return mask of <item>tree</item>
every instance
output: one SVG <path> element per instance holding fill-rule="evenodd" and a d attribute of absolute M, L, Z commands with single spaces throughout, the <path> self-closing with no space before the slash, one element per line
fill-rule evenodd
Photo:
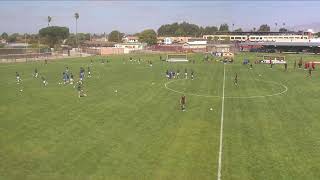
<path fill-rule="evenodd" d="M 156 32 L 152 29 L 149 29 L 145 30 L 140 33 L 139 34 L 139 40 L 140 42 L 144 42 L 148 44 L 148 45 L 152 45 L 157 43 L 157 36 Z"/>
<path fill-rule="evenodd" d="M 206 26 L 204 29 L 204 33 L 202 34 L 210 35 L 211 34 L 215 34 L 218 30 L 219 29 L 215 26 Z"/>
<path fill-rule="evenodd" d="M 159 36 L 201 36 L 202 32 L 202 30 L 199 26 L 195 24 L 191 24 L 186 22 L 181 22 L 183 23 L 178 24 L 180 23 L 166 24 L 161 26 L 157 31 Z"/>
<path fill-rule="evenodd" d="M 47 18 L 48 23 L 48 27 L 49 27 L 52 20 L 52 18 L 53 17 L 49 16 Z"/>
<path fill-rule="evenodd" d="M 243 32 L 242 28 L 237 28 L 239 29 L 235 29 L 234 32 Z"/>
<path fill-rule="evenodd" d="M 13 33 L 15 34 L 12 34 L 9 36 L 7 41 L 10 42 L 16 42 L 18 37 L 19 37 L 19 34 L 17 33 Z"/>
<path fill-rule="evenodd" d="M 226 24 L 221 24 L 219 28 L 219 31 L 224 32 L 228 32 L 229 31 L 229 27 L 228 24 L 224 23 Z"/>
<path fill-rule="evenodd" d="M 4 32 L 1 34 L 1 38 L 5 40 L 7 40 L 9 36 L 6 32 Z"/>
<path fill-rule="evenodd" d="M 77 31 L 78 21 L 79 17 L 79 13 L 75 13 L 74 16 L 76 20 L 76 43 L 78 47 L 78 42 Z"/>
<path fill-rule="evenodd" d="M 281 28 L 280 27 L 279 32 L 287 32 L 289 31 L 285 28 Z"/>
<path fill-rule="evenodd" d="M 65 44 L 66 44 L 72 47 L 77 47 L 76 37 L 75 34 L 70 34 L 66 41 L 65 40 Z M 78 33 L 77 35 L 79 44 L 81 45 L 82 44 L 86 41 L 90 40 L 90 34 L 88 33 Z"/>
<path fill-rule="evenodd" d="M 44 39 L 46 44 L 48 44 L 51 48 L 60 43 L 65 39 L 68 38 L 69 34 L 69 30 L 67 27 L 51 26 L 49 27 L 43 28 L 39 30 L 39 33 L 40 37 Z"/>
<path fill-rule="evenodd" d="M 268 24 L 265 24 L 261 25 L 258 31 L 261 32 L 270 32 L 270 26 L 266 25 Z"/>
<path fill-rule="evenodd" d="M 124 34 L 117 30 L 115 30 L 111 32 L 108 36 L 108 41 L 113 42 L 122 42 L 122 37 L 123 39 Z"/>

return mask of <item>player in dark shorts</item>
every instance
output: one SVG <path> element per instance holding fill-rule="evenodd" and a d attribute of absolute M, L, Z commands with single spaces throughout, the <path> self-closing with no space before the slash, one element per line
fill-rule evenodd
<path fill-rule="evenodd" d="M 34 77 L 37 78 L 38 76 L 38 72 L 37 68 L 35 68 L 34 73 Z"/>
<path fill-rule="evenodd" d="M 47 65 L 47 59 L 45 59 L 45 65 Z"/>
<path fill-rule="evenodd" d="M 88 75 L 89 79 L 91 76 L 91 71 L 89 66 L 88 68 Z"/>
<path fill-rule="evenodd" d="M 296 69 L 296 68 L 297 63 L 295 59 L 294 64 L 294 69 Z"/>
<path fill-rule="evenodd" d="M 45 87 L 46 85 L 47 87 L 48 83 L 43 75 L 42 77 L 41 75 L 42 82 Z"/>
<path fill-rule="evenodd" d="M 187 74 L 187 69 L 185 69 L 185 79 L 187 79 L 188 73 Z"/>
<path fill-rule="evenodd" d="M 16 76 L 17 84 L 20 84 L 21 80 L 20 76 L 18 72 L 16 72 Z"/>
<path fill-rule="evenodd" d="M 176 78 L 178 79 L 180 74 L 180 70 L 178 68 L 177 73 L 177 77 Z"/>
<path fill-rule="evenodd" d="M 238 83 L 238 76 L 236 72 L 234 80 L 234 83 L 237 87 Z"/>
<path fill-rule="evenodd" d="M 284 64 L 285 71 L 287 71 L 287 63 Z"/>
<path fill-rule="evenodd" d="M 310 66 L 308 70 L 309 77 L 313 76 L 312 75 L 312 68 Z"/>
<path fill-rule="evenodd" d="M 195 79 L 194 78 L 194 71 L 192 69 L 191 74 L 191 80 Z"/>
<path fill-rule="evenodd" d="M 301 69 L 303 63 L 302 58 L 303 57 L 301 57 L 298 64 L 299 69 Z"/>
<path fill-rule="evenodd" d="M 73 84 L 74 78 L 72 73 L 70 73 L 70 84 Z"/>
<path fill-rule="evenodd" d="M 183 111 L 185 111 L 186 107 L 186 98 L 183 94 L 183 96 L 181 96 L 180 103 L 182 112 Z"/>
<path fill-rule="evenodd" d="M 80 80 L 77 85 L 78 97 L 81 98 L 79 97 L 83 97 L 87 96 L 84 92 L 82 83 Z"/>
<path fill-rule="evenodd" d="M 78 96 L 79 98 L 83 96 L 81 96 L 82 94 L 82 83 L 79 83 L 82 81 L 79 81 L 77 85 Z"/>
<path fill-rule="evenodd" d="M 250 65 L 250 69 L 253 69 L 253 66 L 251 62 Z"/>
<path fill-rule="evenodd" d="M 91 58 L 91 67 L 93 64 L 93 60 Z"/>

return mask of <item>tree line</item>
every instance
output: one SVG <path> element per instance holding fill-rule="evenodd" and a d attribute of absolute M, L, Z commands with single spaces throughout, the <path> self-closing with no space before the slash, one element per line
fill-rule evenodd
<path fill-rule="evenodd" d="M 80 45 L 89 40 L 93 37 L 106 37 L 106 35 L 100 35 L 85 33 L 77 33 L 77 27 L 79 16 L 78 12 L 74 14 L 76 22 L 76 34 L 69 33 L 69 27 L 51 26 L 52 17 L 48 15 L 48 26 L 43 28 L 39 30 L 38 34 L 31 34 L 21 35 L 17 33 L 14 33 L 10 35 L 5 32 L 1 34 L 1 39 L 4 39 L 8 42 L 15 42 L 20 40 L 20 42 L 24 42 L 23 39 L 26 38 L 28 43 L 39 43 L 39 41 L 44 44 L 50 47 L 56 47 L 61 44 L 65 44 L 73 47 L 77 47 L 80 43 Z M 144 42 L 150 45 L 157 43 L 157 36 L 184 36 L 201 37 L 204 35 L 214 34 L 218 32 L 243 32 L 242 28 L 234 29 L 234 24 L 231 25 L 232 29 L 231 31 L 229 25 L 225 23 L 220 25 L 219 27 L 215 26 L 207 26 L 203 27 L 198 25 L 186 22 L 179 23 L 175 22 L 176 23 L 161 25 L 156 31 L 152 29 L 147 29 L 134 35 L 138 36 L 140 42 Z M 125 35 L 125 34 L 118 30 L 114 30 L 108 34 L 108 41 L 120 43 Z M 249 31 L 258 32 L 269 32 L 272 30 L 268 24 L 262 24 L 258 29 L 254 28 Z M 279 29 L 279 32 L 287 32 L 288 30 L 283 27 Z"/>

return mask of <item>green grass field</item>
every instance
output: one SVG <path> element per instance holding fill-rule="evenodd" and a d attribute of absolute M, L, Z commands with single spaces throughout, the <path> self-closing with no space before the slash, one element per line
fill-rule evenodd
<path fill-rule="evenodd" d="M 100 64 L 99 57 L 50 61 L 46 67 L 43 62 L 33 62 L 17 64 L 0 64 L 0 179 L 8 180 L 17 179 L 37 180 L 86 179 L 168 179 L 180 180 L 191 179 L 208 180 L 217 179 L 218 167 L 221 117 L 223 116 L 223 141 L 221 166 L 222 180 L 259 180 L 263 179 L 304 180 L 313 180 L 320 179 L 320 74 L 317 68 L 311 78 L 307 76 L 307 71 L 300 69 L 293 69 L 293 61 L 302 58 L 306 60 L 320 60 L 320 56 L 310 55 L 285 55 L 289 62 L 288 71 L 284 71 L 283 65 L 277 65 L 271 70 L 268 65 L 254 65 L 252 70 L 240 63 L 246 57 L 252 61 L 256 59 L 257 53 L 241 53 L 236 56 L 234 64 L 223 64 L 218 62 L 208 63 L 202 62 L 203 55 L 197 54 L 190 56 L 197 62 L 170 64 L 159 61 L 159 55 L 132 55 L 136 60 L 139 56 L 143 61 L 153 60 L 153 67 L 149 67 L 146 62 L 139 63 L 127 61 L 129 56 L 110 56 L 111 63 Z M 78 98 L 77 90 L 71 85 L 58 85 L 62 80 L 62 73 L 67 65 L 77 78 L 81 66 L 87 68 L 90 64 L 90 59 L 94 60 L 91 79 L 87 78 L 83 84 L 88 97 Z M 182 75 L 185 68 L 195 71 L 195 79 L 166 80 L 165 73 L 167 69 L 180 69 Z M 43 87 L 40 79 L 33 78 L 32 73 L 36 67 L 47 79 L 49 83 L 47 87 Z M 179 105 L 179 99 L 183 92 L 187 98 L 187 111 L 181 112 Z M 15 79 L 16 70 L 21 74 L 23 84 L 17 85 Z M 239 83 L 236 87 L 233 81 L 236 72 L 239 77 Z M 222 114 L 222 101 L 224 101 L 224 113 Z"/>

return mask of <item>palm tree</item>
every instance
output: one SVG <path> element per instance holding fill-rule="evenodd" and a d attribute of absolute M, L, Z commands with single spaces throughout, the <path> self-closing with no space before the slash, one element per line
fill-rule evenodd
<path fill-rule="evenodd" d="M 48 28 L 50 25 L 51 20 L 52 22 L 52 17 L 50 16 L 47 17 L 48 24 Z"/>
<path fill-rule="evenodd" d="M 78 23 L 77 22 L 79 18 L 79 13 L 75 13 L 74 16 L 76 20 L 76 44 L 79 49 L 78 44 L 77 30 L 77 25 Z"/>

